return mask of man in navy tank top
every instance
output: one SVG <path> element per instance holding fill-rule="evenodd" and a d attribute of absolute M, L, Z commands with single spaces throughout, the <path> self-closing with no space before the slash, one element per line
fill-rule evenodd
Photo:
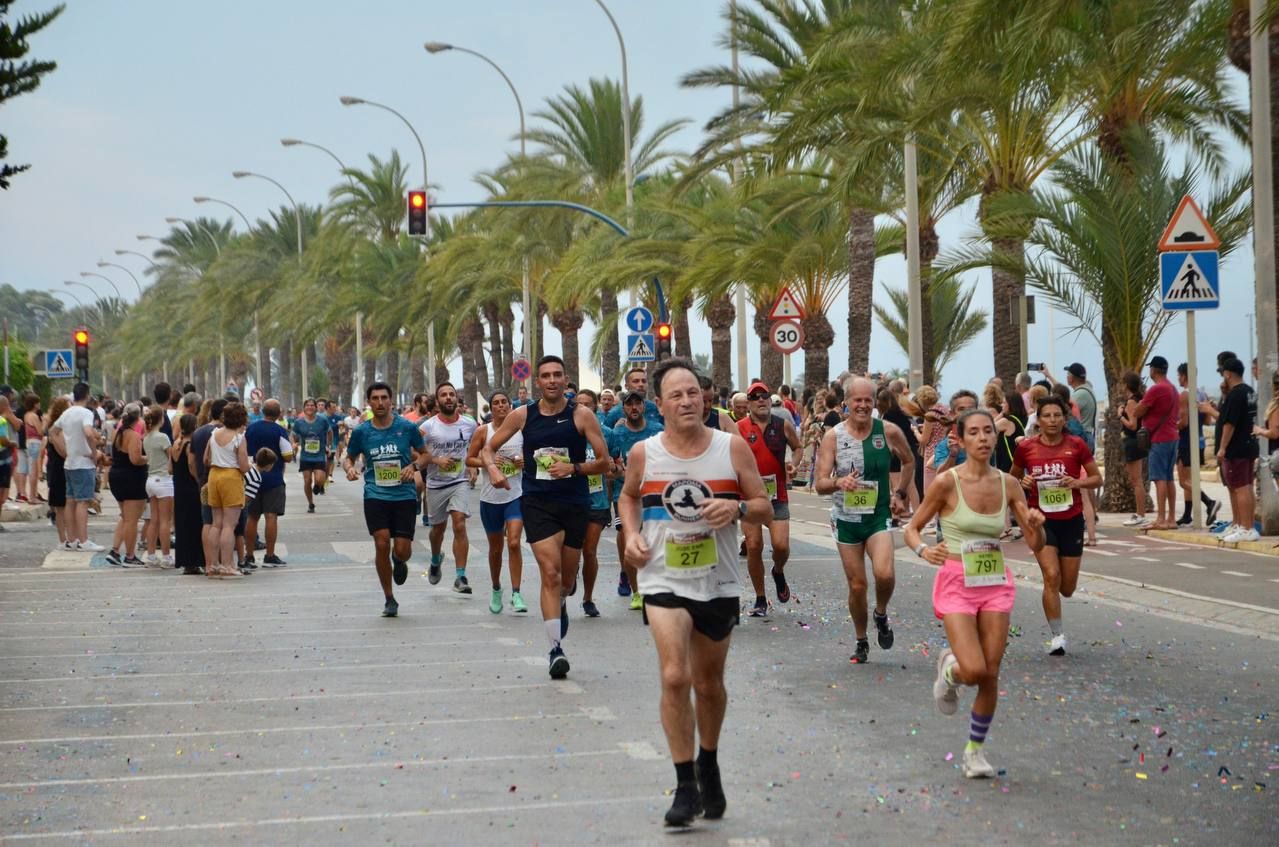
<path fill-rule="evenodd" d="M 570 667 L 561 645 L 569 626 L 566 598 L 576 591 L 576 571 L 584 542 L 590 506 L 588 476 L 603 473 L 612 462 L 596 414 L 566 398 L 567 378 L 563 360 L 551 354 L 538 359 L 536 375 L 542 399 L 514 410 L 486 442 L 480 453 L 484 467 L 496 489 L 509 489 L 509 482 L 500 469 L 496 457 L 501 447 L 517 433 L 522 433 L 524 457 L 521 504 L 526 538 L 537 561 L 541 578 L 540 604 L 550 648 L 548 669 L 553 679 L 565 679 Z M 589 443 L 596 458 L 587 462 L 586 449 Z"/>

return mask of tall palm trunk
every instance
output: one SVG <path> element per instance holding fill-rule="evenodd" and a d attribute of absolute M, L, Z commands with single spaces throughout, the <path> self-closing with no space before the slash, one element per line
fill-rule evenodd
<path fill-rule="evenodd" d="M 760 343 L 761 372 L 759 376 L 767 385 L 775 391 L 781 383 L 783 378 L 783 363 L 781 354 L 773 348 L 770 342 L 770 328 L 771 322 L 768 318 L 767 313 L 768 305 L 761 306 L 756 304 L 754 320 L 754 328 Z M 749 379 L 749 374 L 742 380 Z"/>
<path fill-rule="evenodd" d="M 350 396 L 349 375 L 349 359 L 341 348 L 343 329 L 340 325 L 335 333 L 326 338 L 323 347 L 324 366 L 329 378 L 329 397 L 343 406 L 348 405 Z"/>
<path fill-rule="evenodd" d="M 271 368 L 270 347 L 263 343 L 262 338 L 257 338 L 257 360 L 260 364 L 257 375 L 258 387 L 262 390 L 264 398 L 272 397 L 272 383 Z"/>
<path fill-rule="evenodd" d="M 1100 505 L 1101 511 L 1114 512 L 1135 512 L 1135 494 L 1130 483 L 1123 453 L 1122 438 L 1123 427 L 1117 411 L 1125 406 L 1126 394 L 1122 380 L 1122 372 L 1112 365 L 1110 357 L 1106 356 L 1103 360 L 1103 373 L 1108 387 L 1109 403 L 1104 419 L 1104 470 L 1102 494 Z M 1103 339 L 1108 331 L 1103 327 Z"/>
<path fill-rule="evenodd" d="M 579 384 L 580 358 L 579 331 L 584 324 L 584 315 L 580 309 L 570 309 L 553 314 L 551 318 L 553 324 L 562 336 L 562 356 L 565 364 L 566 380 Z"/>
<path fill-rule="evenodd" d="M 994 362 L 995 374 L 1000 377 L 1005 385 L 1013 385 L 1016 375 L 1024 365 L 1020 360 L 1020 331 L 1018 323 L 1013 317 L 1013 307 L 1018 298 L 1025 296 L 1025 283 L 1024 274 L 996 266 L 992 269 L 993 291 L 993 310 L 992 323 L 994 346 Z M 995 238 L 988 235 L 993 250 L 997 253 L 1020 261 L 1024 255 L 1024 238 Z"/>
<path fill-rule="evenodd" d="M 458 336 L 458 344 L 462 370 L 462 399 L 473 409 L 477 408 L 478 372 L 482 365 L 482 346 L 483 328 L 478 318 L 472 314 L 463 319 L 459 327 Z M 476 362 L 478 353 L 480 361 Z"/>
<path fill-rule="evenodd" d="M 513 380 L 510 374 L 510 369 L 514 361 L 515 354 L 513 338 L 514 332 L 514 316 L 509 304 L 504 304 L 500 313 L 501 345 L 503 363 L 501 369 L 495 368 L 495 384 L 510 388 Z"/>
<path fill-rule="evenodd" d="M 392 394 L 393 402 L 399 403 L 401 390 L 399 381 L 400 375 L 400 354 L 397 348 L 387 351 L 386 358 L 386 381 L 392 388 Z"/>
<path fill-rule="evenodd" d="M 716 388 L 732 386 L 732 329 L 737 314 L 731 296 L 725 295 L 710 302 L 705 313 L 705 318 L 711 330 L 712 350 L 711 348 L 712 370 L 711 378 Z"/>
<path fill-rule="evenodd" d="M 500 309 L 496 302 L 485 303 L 483 310 L 488 327 L 488 337 L 493 376 L 492 384 L 501 385 L 509 365 L 504 361 L 501 340 Z M 486 395 L 490 392 L 486 391 Z"/>
<path fill-rule="evenodd" d="M 872 327 L 874 270 L 876 256 L 874 226 L 874 212 L 853 208 L 849 213 L 847 246 L 849 257 L 848 316 L 848 369 L 854 373 L 866 373 L 869 369 L 869 350 Z"/>
<path fill-rule="evenodd" d="M 450 376 L 446 362 L 441 359 L 436 361 L 434 376 L 434 384 L 438 386 L 441 383 L 449 380 Z"/>
<path fill-rule="evenodd" d="M 683 298 L 674 308 L 672 316 L 672 325 L 674 340 L 674 355 L 692 359 L 691 335 L 690 331 L 689 312 L 692 308 L 693 300 L 691 295 Z"/>
<path fill-rule="evenodd" d="M 939 238 L 935 226 L 935 222 L 930 216 L 920 229 L 920 270 L 922 351 L 923 373 L 922 380 L 925 384 L 936 385 L 936 369 L 937 351 L 932 304 L 932 286 L 934 271 L 932 264 L 939 252 Z"/>
<path fill-rule="evenodd" d="M 377 357 L 369 355 L 369 351 L 375 343 L 376 339 L 369 327 L 367 322 L 363 322 L 363 347 L 366 355 L 362 364 L 364 375 L 364 381 L 365 388 L 376 380 L 376 373 Z M 359 402 L 363 403 L 364 398 L 359 398 Z"/>
<path fill-rule="evenodd" d="M 621 364 L 616 332 L 606 333 L 602 345 L 601 356 L 602 384 L 609 385 L 617 381 Z M 616 325 L 616 318 L 619 308 L 617 292 L 606 285 L 600 295 L 600 309 L 601 325 L 608 326 Z"/>
<path fill-rule="evenodd" d="M 804 333 L 804 384 L 817 390 L 828 385 L 830 381 L 829 349 L 835 339 L 833 327 L 824 313 L 814 312 L 805 316 L 801 323 Z M 769 382 L 770 388 L 775 385 Z"/>
<path fill-rule="evenodd" d="M 426 383 L 426 359 L 424 350 L 420 344 L 408 357 L 408 372 L 405 378 L 405 389 L 407 394 L 413 394 L 423 391 Z"/>
<path fill-rule="evenodd" d="M 537 303 L 535 323 L 533 361 L 530 363 L 535 366 L 537 361 L 544 355 L 545 347 L 545 334 L 543 330 L 548 312 L 548 310 L 544 302 L 539 299 Z"/>

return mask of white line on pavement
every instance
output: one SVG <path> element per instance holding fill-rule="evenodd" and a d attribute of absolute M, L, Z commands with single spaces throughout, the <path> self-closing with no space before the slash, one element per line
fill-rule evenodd
<path fill-rule="evenodd" d="M 338 699 L 368 699 L 403 696 L 414 696 L 521 690 L 550 687 L 560 689 L 549 682 L 529 683 L 460 688 L 452 685 L 439 688 L 374 691 L 343 693 L 292 694 L 274 697 L 266 697 L 165 701 L 142 701 L 115 703 L 71 704 L 0 707 L 0 713 L 9 713 L 39 711 L 72 711 L 96 709 L 116 709 L 150 707 L 226 706 L 258 703 L 291 702 Z M 563 693 L 582 693 L 582 688 L 575 686 L 575 690 Z"/>
<path fill-rule="evenodd" d="M 1241 577 L 1250 577 L 1253 575 L 1250 573 L 1240 572 L 1232 570 L 1223 570 L 1219 572 L 1226 575 Z"/>
<path fill-rule="evenodd" d="M 188 738 L 245 735 L 261 735 L 318 731 L 377 730 L 406 727 L 555 719 L 586 718 L 592 720 L 612 720 L 612 716 L 605 718 L 597 717 L 584 708 L 578 711 L 560 714 L 506 715 L 491 717 L 478 717 L 435 719 L 424 719 L 415 721 L 319 725 L 311 724 L 295 726 L 193 731 L 189 732 L 169 731 L 154 733 L 14 739 L 0 740 L 0 745 L 54 744 L 67 743 L 129 741 L 159 738 Z"/>
<path fill-rule="evenodd" d="M 226 633 L 220 631 L 195 633 L 166 632 L 161 634 L 150 632 L 136 632 L 130 633 L 110 632 L 91 634 L 83 633 L 76 635 L 48 634 L 32 635 L 0 635 L 0 641 L 35 640 L 43 641 L 69 639 L 127 638 L 154 638 L 161 637 L 165 639 L 186 638 L 210 638 L 225 637 Z M 369 633 L 375 631 L 372 626 L 349 628 L 330 628 L 263 632 L 243 632 L 239 637 L 243 640 L 255 635 L 269 636 L 273 638 L 295 635 L 337 633 Z M 415 631 L 467 628 L 473 626 L 480 628 L 489 628 L 482 624 L 463 624 L 412 626 L 393 624 L 394 630 Z"/>
<path fill-rule="evenodd" d="M 1145 556 L 1131 556 L 1130 558 L 1135 560 L 1147 562 L 1156 563 L 1161 561 L 1157 558 Z"/>
<path fill-rule="evenodd" d="M 275 776 L 298 773 L 321 773 L 366 770 L 390 770 L 402 764 L 405 769 L 450 765 L 570 758 L 588 758 L 626 754 L 620 749 L 558 753 L 512 754 L 471 757 L 445 757 L 432 759 L 408 760 L 393 764 L 385 761 L 233 770 L 222 770 L 93 778 L 60 779 L 25 782 L 0 783 L 0 789 L 22 789 L 84 785 L 119 784 L 199 779 L 233 778 L 257 776 Z"/>
<path fill-rule="evenodd" d="M 186 671 L 143 673 L 121 673 L 67 676 L 47 678 L 24 678 L 0 680 L 0 685 L 88 682 L 107 680 L 120 680 L 198 677 L 213 677 L 299 673 L 310 673 L 355 672 L 367 670 L 384 670 L 514 662 L 532 663 L 530 659 L 536 659 L 538 664 L 546 664 L 546 659 L 542 657 L 503 657 L 499 658 L 471 658 L 432 662 L 341 665 L 328 665 L 280 668 L 258 668 L 210 671 Z"/>
<path fill-rule="evenodd" d="M 1204 566 L 1192 563 L 1184 562 L 1175 562 L 1174 565 L 1185 568 L 1195 570 L 1202 570 L 1206 568 Z"/>
<path fill-rule="evenodd" d="M 144 651 L 119 652 L 115 651 L 50 654 L 37 654 L 18 656 L 0 656 L 0 661 L 23 661 L 53 659 L 92 659 L 97 660 L 130 657 L 148 658 L 157 657 L 231 655 L 278 652 L 297 652 L 312 655 L 331 650 L 381 650 L 394 649 L 395 645 L 388 645 L 383 643 L 319 645 L 308 643 L 279 647 L 263 647 L 220 650 Z M 431 647 L 453 646 L 473 643 L 469 641 L 432 642 Z M 495 643 L 505 646 L 517 646 L 523 642 L 517 639 L 496 639 Z M 505 644 L 508 640 L 514 643 Z"/>
<path fill-rule="evenodd" d="M 1097 547 L 1091 547 L 1086 551 L 1088 555 L 1099 555 L 1105 557 L 1115 557 L 1120 555 L 1120 553 L 1111 551 L 1103 550 Z"/>
<path fill-rule="evenodd" d="M 433 810 L 419 809 L 390 812 L 382 812 L 215 822 L 146 827 L 141 826 L 0 835 L 0 841 L 10 841 L 48 839 L 72 839 L 81 840 L 86 837 L 100 836 L 212 831 L 220 831 L 265 826 L 287 826 L 393 820 L 402 819 L 497 814 L 513 815 L 526 811 L 598 807 L 653 803 L 652 794 L 640 796 L 599 798 L 565 801 L 554 801 Z"/>

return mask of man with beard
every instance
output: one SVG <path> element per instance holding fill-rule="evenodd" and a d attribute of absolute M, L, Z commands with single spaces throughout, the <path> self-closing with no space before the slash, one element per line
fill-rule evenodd
<path fill-rule="evenodd" d="M 460 414 L 458 398 L 455 388 L 449 381 L 436 385 L 435 396 L 437 413 L 419 424 L 427 462 L 426 487 L 426 518 L 430 528 L 431 561 L 427 575 L 432 586 L 440 581 L 443 561 L 442 545 L 446 523 L 451 523 L 453 535 L 452 550 L 455 562 L 455 579 L 452 590 L 469 596 L 472 592 L 465 574 L 469 548 L 466 520 L 470 515 L 468 491 L 472 473 L 466 466 L 467 449 L 478 425 L 473 418 Z"/>

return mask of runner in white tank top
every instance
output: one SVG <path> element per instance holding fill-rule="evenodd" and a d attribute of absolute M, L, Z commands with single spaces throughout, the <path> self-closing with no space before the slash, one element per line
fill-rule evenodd
<path fill-rule="evenodd" d="M 498 468 L 510 488 L 499 488 L 493 485 L 489 472 L 479 472 L 480 517 L 488 543 L 488 561 L 492 585 L 489 608 L 494 615 L 503 611 L 503 591 L 501 581 L 502 549 L 508 550 L 511 585 L 511 610 L 518 614 L 527 614 L 527 607 L 520 592 L 522 573 L 521 535 L 523 531 L 523 516 L 521 507 L 523 456 L 523 433 L 517 431 L 496 453 Z M 504 391 L 498 390 L 490 394 L 488 400 L 493 416 L 492 422 L 478 428 L 471 440 L 466 462 L 469 468 L 483 469 L 484 465 L 479 453 L 512 411 L 511 399 Z"/>
<path fill-rule="evenodd" d="M 726 807 L 716 751 L 728 699 L 723 680 L 732 629 L 739 621 L 741 584 L 738 561 L 738 520 L 761 524 L 772 518 L 774 512 L 747 441 L 704 426 L 702 393 L 694 364 L 686 359 L 668 359 L 657 366 L 651 379 L 666 431 L 632 446 L 619 505 L 627 539 L 626 564 L 638 569 L 638 586 L 644 597 L 643 614 L 656 643 L 661 671 L 661 716 L 679 782 L 666 824 L 686 827 L 699 813 L 712 820 L 723 816 Z M 690 689 L 697 691 L 696 709 L 690 697 Z M 694 746 L 701 746 L 695 765 Z"/>

